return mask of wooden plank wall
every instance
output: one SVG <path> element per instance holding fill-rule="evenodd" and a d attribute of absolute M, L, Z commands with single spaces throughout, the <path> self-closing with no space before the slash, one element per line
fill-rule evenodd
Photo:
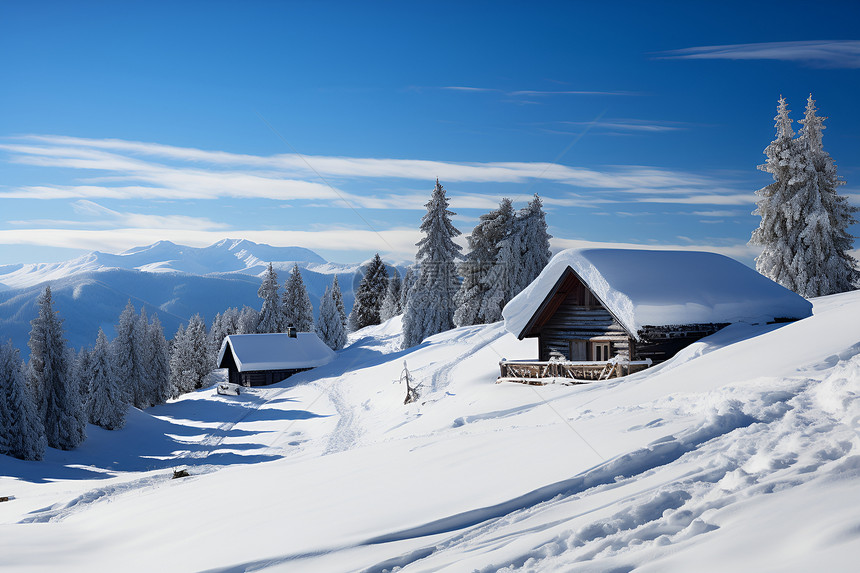
<path fill-rule="evenodd" d="M 611 355 L 620 354 L 629 359 L 629 340 L 625 331 L 606 309 L 599 305 L 589 296 L 585 297 L 582 288 L 568 294 L 564 301 L 541 327 L 539 342 L 539 360 L 548 360 L 551 351 L 555 350 L 571 360 L 569 341 L 573 339 L 583 339 L 602 338 L 612 342 Z M 586 306 L 585 302 L 595 302 Z"/>

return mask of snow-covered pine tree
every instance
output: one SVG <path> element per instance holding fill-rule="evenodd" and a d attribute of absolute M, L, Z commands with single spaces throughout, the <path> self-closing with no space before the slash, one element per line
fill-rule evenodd
<path fill-rule="evenodd" d="M 198 313 L 191 317 L 186 331 L 186 335 L 191 351 L 192 389 L 198 389 L 203 387 L 204 379 L 214 368 L 213 361 L 210 354 L 205 323 L 201 315 Z"/>
<path fill-rule="evenodd" d="M 46 287 L 45 292 L 38 298 L 39 314 L 31 323 L 29 346 L 31 352 L 28 370 L 32 387 L 40 389 L 38 393 L 42 401 L 43 422 L 48 446 L 66 450 L 75 448 L 86 439 L 85 429 L 86 421 L 85 410 L 81 400 L 78 381 L 73 379 L 66 343 L 63 337 L 62 322 L 52 307 L 52 296 L 50 287 Z"/>
<path fill-rule="evenodd" d="M 313 307 L 299 269 L 298 264 L 295 264 L 285 284 L 282 304 L 285 327 L 292 326 L 299 332 L 314 332 L 314 326 Z"/>
<path fill-rule="evenodd" d="M 516 232 L 519 244 L 519 262 L 512 271 L 512 280 L 510 298 L 517 295 L 529 285 L 540 273 L 548 263 L 551 257 L 550 244 L 551 235 L 549 235 L 540 197 L 536 193 L 527 206 L 518 212 L 516 223 Z"/>
<path fill-rule="evenodd" d="M 762 274 L 791 290 L 800 293 L 801 286 L 798 282 L 803 256 L 801 252 L 800 235 L 803 229 L 802 214 L 793 208 L 793 201 L 802 183 L 808 179 L 806 162 L 809 155 L 793 137 L 794 133 L 786 101 L 781 96 L 775 121 L 776 138 L 765 150 L 767 162 L 757 168 L 772 175 L 774 182 L 755 192 L 759 199 L 753 214 L 761 216 L 760 226 L 752 233 L 750 244 L 762 246 L 762 252 L 756 259 L 756 269 Z"/>
<path fill-rule="evenodd" d="M 141 368 L 138 362 L 139 351 L 137 338 L 139 332 L 135 310 L 130 298 L 126 306 L 119 316 L 118 323 L 115 328 L 116 335 L 111 344 L 114 357 L 114 366 L 116 375 L 124 392 L 127 402 L 137 405 L 140 391 L 139 390 L 142 382 L 140 378 Z"/>
<path fill-rule="evenodd" d="M 170 396 L 170 365 L 169 346 L 164 334 L 163 328 L 156 313 L 152 319 L 147 332 L 149 354 L 148 365 L 150 380 L 150 392 L 149 400 L 152 405 L 163 404 Z"/>
<path fill-rule="evenodd" d="M 454 321 L 457 326 L 463 326 L 496 321 L 495 314 L 486 301 L 489 290 L 494 289 L 496 299 L 504 298 L 509 290 L 507 273 L 515 268 L 516 261 L 506 260 L 503 267 L 496 268 L 498 256 L 502 241 L 511 242 L 514 226 L 514 213 L 511 200 L 503 197 L 499 208 L 480 216 L 480 220 L 467 240 L 470 250 L 457 268 L 463 278 L 456 296 L 457 308 L 454 315 Z M 488 277 L 493 270 L 494 281 L 502 280 L 503 284 L 489 282 Z M 489 309 L 490 318 L 485 317 Z"/>
<path fill-rule="evenodd" d="M 342 292 L 340 288 L 337 275 L 335 273 L 331 290 L 331 295 L 337 309 L 337 312 L 342 324 L 344 333 L 346 333 L 348 328 L 347 315 L 346 316 Z"/>
<path fill-rule="evenodd" d="M 377 252 L 366 268 L 365 272 L 355 296 L 355 301 L 349 317 L 350 330 L 355 331 L 370 325 L 380 324 L 380 311 L 388 285 L 388 273 L 385 265 Z"/>
<path fill-rule="evenodd" d="M 91 364 L 92 352 L 92 348 L 81 348 L 75 359 L 74 368 L 74 377 L 78 380 L 80 393 L 83 404 L 87 404 L 89 393 L 92 374 Z"/>
<path fill-rule="evenodd" d="M 259 321 L 259 313 L 254 309 L 245 305 L 239 313 L 237 320 L 237 329 L 236 334 L 251 334 L 257 332 L 257 325 Z"/>
<path fill-rule="evenodd" d="M 24 370 L 18 349 L 13 347 L 10 341 L 0 347 L 0 430 L 3 434 L 0 438 L 0 452 L 25 460 L 42 460 L 46 444 L 43 425 L 25 381 Z"/>
<path fill-rule="evenodd" d="M 276 273 L 273 268 L 272 263 L 269 263 L 268 267 L 263 277 L 261 286 L 258 290 L 258 295 L 263 301 L 259 316 L 259 321 L 257 327 L 258 333 L 274 333 L 283 332 L 284 328 L 284 320 L 282 307 L 278 292 L 278 278 Z"/>
<path fill-rule="evenodd" d="M 388 281 L 388 286 L 380 310 L 380 320 L 385 321 L 402 313 L 402 309 L 400 305 L 400 301 L 402 286 L 400 275 L 396 268 Z"/>
<path fill-rule="evenodd" d="M 512 296 L 514 278 L 519 270 L 521 249 L 514 211 L 511 200 L 507 198 L 503 198 L 498 209 L 482 217 L 484 225 L 483 235 L 490 256 L 491 266 L 488 272 L 481 277 L 483 294 L 478 314 L 478 323 L 490 323 L 500 320 L 502 309 Z"/>
<path fill-rule="evenodd" d="M 170 394 L 173 399 L 192 390 L 193 390 L 193 354 L 187 332 L 187 328 L 184 324 L 180 324 L 170 346 L 170 357 L 169 361 L 170 371 Z"/>
<path fill-rule="evenodd" d="M 104 333 L 100 327 L 98 334 L 96 344 L 93 350 L 91 363 L 92 379 L 88 408 L 89 422 L 109 430 L 113 430 L 121 428 L 125 425 L 128 406 L 113 367 L 113 362 L 111 348 Z"/>
<path fill-rule="evenodd" d="M 347 341 L 347 335 L 335 300 L 332 294 L 332 288 L 327 287 L 320 302 L 319 318 L 316 324 L 316 330 L 321 339 L 333 350 L 339 350 L 343 348 Z"/>
<path fill-rule="evenodd" d="M 416 271 L 415 265 L 410 265 L 407 269 L 401 288 L 399 304 L 400 312 L 403 313 L 405 309 L 410 289 L 413 287 L 418 275 Z"/>
<path fill-rule="evenodd" d="M 410 291 L 404 312 L 403 337 L 403 349 L 420 344 L 426 337 L 453 328 L 454 298 L 459 286 L 456 270 L 456 260 L 461 257 L 461 247 L 452 240 L 461 233 L 451 224 L 451 218 L 455 213 L 448 210 L 448 203 L 444 189 L 437 179 L 430 201 L 426 204 L 427 212 L 422 219 L 420 230 L 426 235 L 419 241 L 416 262 L 419 266 L 420 273 L 414 286 Z"/>
<path fill-rule="evenodd" d="M 138 384 L 133 390 L 133 405 L 141 410 L 153 405 L 152 396 L 154 395 L 153 380 L 150 369 L 153 352 L 149 335 L 150 323 L 144 306 L 142 306 L 135 325 L 134 340 L 135 361 Z"/>
<path fill-rule="evenodd" d="M 823 148 L 824 117 L 817 116 L 815 102 L 810 94 L 806 104 L 805 117 L 799 123 L 803 126 L 799 132 L 798 141 L 808 153 L 807 168 L 815 182 L 810 181 L 804 188 L 807 198 L 819 206 L 807 221 L 807 226 L 800 236 L 807 249 L 805 297 L 821 296 L 851 290 L 859 278 L 857 260 L 850 254 L 854 238 L 848 231 L 849 226 L 857 222 L 854 215 L 859 209 L 847 203 L 847 197 L 838 195 L 838 188 L 846 183 L 837 176 L 837 168 L 830 155 Z M 800 193 L 796 202 L 804 201 L 804 194 Z"/>

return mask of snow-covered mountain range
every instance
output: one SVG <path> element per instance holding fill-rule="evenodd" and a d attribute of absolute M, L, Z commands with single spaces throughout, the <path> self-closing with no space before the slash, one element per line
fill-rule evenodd
<path fill-rule="evenodd" d="M 5 265 L 0 267 L 0 339 L 10 339 L 26 355 L 30 322 L 36 315 L 36 299 L 48 283 L 52 288 L 56 309 L 65 322 L 66 338 L 75 348 L 92 344 L 100 326 L 111 338 L 118 315 L 130 298 L 137 309 L 144 306 L 149 314 L 157 313 L 168 337 L 194 313 L 201 313 L 207 322 L 226 308 L 248 306 L 259 308 L 260 301 L 257 295 L 261 275 L 270 261 L 279 274 L 279 280 L 282 285 L 294 263 L 299 265 L 314 308 L 318 309 L 319 299 L 336 274 L 340 283 L 347 309 L 351 308 L 354 288 L 360 279 L 361 263 L 345 264 L 329 262 L 311 250 L 300 247 L 275 247 L 246 240 L 226 239 L 207 247 L 197 248 L 162 241 L 116 254 L 93 252 L 64 262 Z"/>

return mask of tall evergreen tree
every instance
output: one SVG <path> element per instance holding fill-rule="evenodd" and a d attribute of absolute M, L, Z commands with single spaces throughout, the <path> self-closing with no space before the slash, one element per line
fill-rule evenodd
<path fill-rule="evenodd" d="M 92 353 L 92 349 L 85 348 L 81 348 L 75 360 L 74 367 L 74 377 L 78 380 L 80 393 L 83 404 L 87 403 L 90 390 L 90 386 L 92 375 L 91 363 Z"/>
<path fill-rule="evenodd" d="M 501 311 L 495 308 L 507 302 L 508 294 L 511 289 L 510 273 L 516 273 L 518 261 L 509 256 L 515 252 L 519 254 L 518 243 L 514 244 L 515 217 L 511 200 L 503 197 L 499 208 L 481 216 L 478 224 L 467 239 L 470 250 L 465 259 L 458 267 L 463 279 L 456 297 L 457 308 L 454 315 L 454 321 L 459 326 L 478 324 L 497 321 Z M 504 241 L 506 242 L 505 261 L 498 258 Z M 492 290 L 492 303 L 488 300 Z"/>
<path fill-rule="evenodd" d="M 540 273 L 548 263 L 551 257 L 550 244 L 551 235 L 549 235 L 540 197 L 536 194 L 526 207 L 520 210 L 517 216 L 517 231 L 519 247 L 519 263 L 512 272 L 511 298 L 526 288 Z"/>
<path fill-rule="evenodd" d="M 237 318 L 237 330 L 236 334 L 251 334 L 257 332 L 257 325 L 259 321 L 259 313 L 254 309 L 244 305 Z"/>
<path fill-rule="evenodd" d="M 333 288 L 327 287 L 320 302 L 320 310 L 319 319 L 316 324 L 316 330 L 319 336 L 328 346 L 334 350 L 339 350 L 343 348 L 347 341 L 347 336 L 342 319 L 337 307 L 337 304 L 332 294 Z"/>
<path fill-rule="evenodd" d="M 92 380 L 90 396 L 88 407 L 90 422 L 109 430 L 113 430 L 121 428 L 125 425 L 128 406 L 118 379 L 114 371 L 112 355 L 108 341 L 104 333 L 100 327 L 95 347 L 93 351 L 91 364 L 92 374 Z"/>
<path fill-rule="evenodd" d="M 337 275 L 335 273 L 331 290 L 331 295 L 337 309 L 337 313 L 343 326 L 344 333 L 346 333 L 348 327 L 347 316 L 345 312 L 345 309 L 342 292 L 340 288 Z"/>
<path fill-rule="evenodd" d="M 81 399 L 78 382 L 70 375 L 69 353 L 63 335 L 62 322 L 52 307 L 52 296 L 50 287 L 46 287 L 45 292 L 38 298 L 39 314 L 31 323 L 29 346 L 30 350 L 30 362 L 28 370 L 32 387 L 37 389 L 43 403 L 41 409 L 48 446 L 66 450 L 75 448 L 86 439 L 85 427 L 86 421 L 85 412 Z"/>
<path fill-rule="evenodd" d="M 407 269 L 401 288 L 399 303 L 400 312 L 404 313 L 409 293 L 409 291 L 413 288 L 414 284 L 417 279 L 417 273 L 414 265 L 410 265 Z"/>
<path fill-rule="evenodd" d="M 142 391 L 142 367 L 140 360 L 139 338 L 141 334 L 133 304 L 129 298 L 126 306 L 119 316 L 118 323 L 115 328 L 116 335 L 111 344 L 114 357 L 114 368 L 128 402 L 137 405 L 141 403 Z"/>
<path fill-rule="evenodd" d="M 461 233 L 451 224 L 451 218 L 455 213 L 448 210 L 448 203 L 444 189 L 437 179 L 430 201 L 426 204 L 427 212 L 422 219 L 421 227 L 424 237 L 419 241 L 416 262 L 419 266 L 420 273 L 415 285 L 410 290 L 404 314 L 403 348 L 407 348 L 419 344 L 427 337 L 454 327 L 453 316 L 455 308 L 454 298 L 459 286 L 455 262 L 460 257 L 461 247 L 452 240 Z"/>
<path fill-rule="evenodd" d="M 150 379 L 150 393 L 149 400 L 152 405 L 163 404 L 170 396 L 170 379 L 169 346 L 159 319 L 156 313 L 152 319 L 147 332 L 149 354 L 148 359 L 148 368 Z"/>
<path fill-rule="evenodd" d="M 395 269 L 392 275 L 389 279 L 384 299 L 380 308 L 380 320 L 385 321 L 402 313 L 402 309 L 400 303 L 402 284 L 399 272 Z"/>
<path fill-rule="evenodd" d="M 859 209 L 848 203 L 847 197 L 838 195 L 838 188 L 846 183 L 837 174 L 837 168 L 830 155 L 823 148 L 824 117 L 817 116 L 815 102 L 810 94 L 806 104 L 805 117 L 799 123 L 803 126 L 799 132 L 798 140 L 808 155 L 807 165 L 810 181 L 805 187 L 808 196 L 814 204 L 820 203 L 801 235 L 802 242 L 807 248 L 806 297 L 821 296 L 851 290 L 859 278 L 857 260 L 850 254 L 854 238 L 848 231 L 849 226 L 857 222 L 854 215 Z M 802 194 L 798 202 L 803 200 Z"/>
<path fill-rule="evenodd" d="M 135 362 L 137 370 L 137 385 L 133 389 L 133 405 L 141 410 L 154 404 L 152 399 L 155 392 L 154 387 L 154 382 L 150 368 L 154 350 L 151 347 L 151 341 L 149 335 L 150 323 L 144 306 L 142 306 L 135 325 L 134 340 L 134 346 Z"/>
<path fill-rule="evenodd" d="M 774 175 L 774 183 L 756 192 L 760 198 L 754 213 L 762 217 L 759 227 L 753 232 L 750 243 L 762 246 L 762 253 L 756 260 L 756 267 L 759 272 L 805 297 L 814 297 L 849 289 L 858 277 L 856 262 L 849 252 L 854 240 L 847 229 L 855 221 L 853 215 L 856 209 L 836 193 L 841 184 L 830 156 L 824 152 L 822 142 L 823 118 L 817 116 L 814 101 L 810 96 L 799 137 L 794 139 L 785 98 L 780 99 L 776 120 L 777 137 L 766 150 L 767 162 L 759 168 Z"/>
<path fill-rule="evenodd" d="M 6 454 L 25 460 L 42 460 L 46 444 L 43 425 L 26 384 L 19 351 L 8 342 L 0 347 L 0 433 L 0 453 Z"/>
<path fill-rule="evenodd" d="M 298 332 L 314 332 L 314 326 L 313 307 L 301 275 L 299 267 L 295 264 L 285 285 L 282 304 L 285 326 L 294 326 Z"/>
<path fill-rule="evenodd" d="M 259 333 L 276 333 L 284 331 L 284 319 L 282 306 L 278 292 L 278 278 L 276 273 L 273 268 L 272 263 L 269 263 L 267 270 L 263 276 L 262 283 L 258 291 L 258 295 L 263 301 L 259 316 L 259 321 L 257 327 Z"/>
<path fill-rule="evenodd" d="M 750 243 L 762 246 L 762 252 L 756 259 L 756 269 L 763 275 L 796 292 L 801 290 L 797 281 L 802 255 L 798 256 L 801 249 L 799 236 L 802 228 L 801 213 L 792 208 L 792 203 L 800 186 L 807 178 L 806 153 L 802 153 L 799 144 L 793 139 L 794 133 L 785 98 L 780 98 L 775 122 L 776 138 L 765 150 L 767 161 L 758 168 L 772 175 L 774 182 L 755 192 L 759 198 L 756 209 L 753 214 L 761 216 L 760 226 L 753 232 Z"/>
<path fill-rule="evenodd" d="M 193 352 L 188 334 L 186 325 L 180 324 L 170 346 L 170 357 L 169 361 L 170 371 L 170 394 L 173 399 L 194 389 L 194 361 Z"/>
<path fill-rule="evenodd" d="M 371 325 L 380 324 L 380 311 L 388 285 L 388 271 L 378 252 L 369 263 L 356 293 L 354 305 L 349 317 L 350 329 L 354 331 Z"/>
<path fill-rule="evenodd" d="M 203 387 L 204 377 L 215 368 L 210 354 L 207 333 L 204 320 L 199 313 L 191 317 L 186 332 L 186 337 L 191 350 L 191 363 L 192 381 L 191 385 L 192 389 L 198 389 Z"/>

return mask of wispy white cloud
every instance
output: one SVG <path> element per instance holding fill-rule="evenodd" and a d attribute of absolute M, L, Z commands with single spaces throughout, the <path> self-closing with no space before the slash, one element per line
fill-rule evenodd
<path fill-rule="evenodd" d="M 606 119 L 598 121 L 569 121 L 557 122 L 563 125 L 588 126 L 592 129 L 603 130 L 613 132 L 658 133 L 683 130 L 687 129 L 687 125 L 679 122 L 656 121 L 652 121 L 632 119 Z"/>
<path fill-rule="evenodd" d="M 643 195 L 635 200 L 666 203 L 737 204 L 742 202 L 735 191 L 726 190 L 712 178 L 687 172 L 644 166 L 613 166 L 597 169 L 538 162 L 452 162 L 402 159 L 325 156 L 301 156 L 294 154 L 258 156 L 111 139 L 91 139 L 60 136 L 28 136 L 0 144 L 9 156 L 7 160 L 30 165 L 78 170 L 88 174 L 75 185 L 31 185 L 14 187 L 0 193 L 0 199 L 98 199 L 175 199 L 262 198 L 283 201 L 302 201 L 320 205 L 376 209 L 423 209 L 426 193 L 405 196 L 401 193 L 367 194 L 348 191 L 349 181 L 363 179 L 397 179 L 413 181 L 432 181 L 437 175 L 446 183 L 505 183 L 522 184 L 542 181 L 582 189 L 578 196 L 562 194 L 545 198 L 546 205 L 579 206 L 618 201 L 618 195 Z M 457 208 L 486 208 L 497 203 L 498 197 L 454 191 L 449 197 Z"/>
<path fill-rule="evenodd" d="M 815 66 L 837 68 L 860 68 L 860 40 L 832 40 L 830 41 L 795 41 L 706 46 L 694 47 L 661 52 L 659 57 L 670 59 L 719 59 L 742 60 L 779 60 L 800 62 Z"/>

